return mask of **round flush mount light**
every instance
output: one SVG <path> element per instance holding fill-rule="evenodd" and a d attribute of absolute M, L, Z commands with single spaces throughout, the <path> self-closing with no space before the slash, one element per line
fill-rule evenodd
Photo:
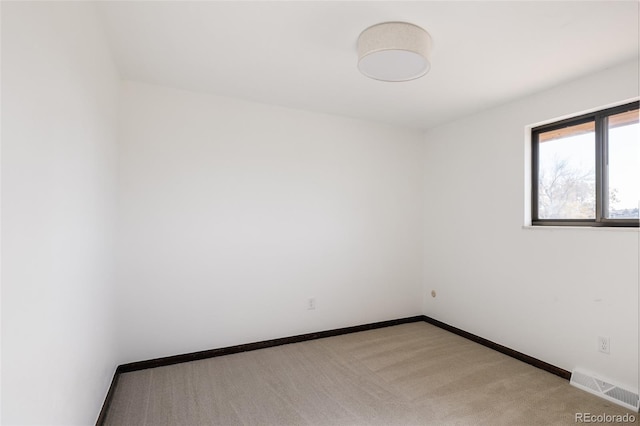
<path fill-rule="evenodd" d="M 357 45 L 358 57 L 358 68 L 365 76 L 382 81 L 397 82 L 413 80 L 425 75 L 430 69 L 429 55 L 431 50 L 431 38 L 428 32 L 416 25 L 404 22 L 385 22 L 367 28 L 359 36 Z"/>

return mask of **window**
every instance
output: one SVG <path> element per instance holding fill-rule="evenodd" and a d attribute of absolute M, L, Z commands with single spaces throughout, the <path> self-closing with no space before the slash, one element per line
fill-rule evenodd
<path fill-rule="evenodd" d="M 538 127 L 532 130 L 532 225 L 609 226 L 639 227 L 640 179 L 640 140 L 639 101 Z"/>

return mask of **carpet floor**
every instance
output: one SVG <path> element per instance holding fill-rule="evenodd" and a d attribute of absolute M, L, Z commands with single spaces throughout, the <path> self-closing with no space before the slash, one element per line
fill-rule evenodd
<path fill-rule="evenodd" d="M 634 416 L 637 422 L 638 414 L 570 386 L 568 381 L 429 324 L 418 322 L 373 330 L 127 373 L 121 375 L 105 420 L 106 425 L 192 426 L 211 425 L 565 425 L 576 425 L 576 413 Z"/>

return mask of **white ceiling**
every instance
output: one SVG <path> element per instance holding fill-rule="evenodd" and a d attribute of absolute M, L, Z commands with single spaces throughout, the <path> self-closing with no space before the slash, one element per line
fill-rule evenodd
<path fill-rule="evenodd" d="M 123 78 L 295 108 L 374 120 L 418 128 L 425 128 L 544 89 L 589 73 L 639 57 L 639 3 L 635 1 L 503 2 L 469 1 L 373 2 L 355 1 L 285 2 L 257 1 L 151 2 L 102 2 L 99 6 L 118 67 Z M 432 69 L 425 77 L 411 82 L 388 83 L 367 79 L 357 71 L 356 43 L 359 33 L 368 26 L 385 21 L 406 21 L 424 27 L 433 37 Z"/>

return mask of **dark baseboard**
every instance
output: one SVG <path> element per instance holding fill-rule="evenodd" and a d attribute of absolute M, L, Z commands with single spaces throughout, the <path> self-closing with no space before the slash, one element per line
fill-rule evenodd
<path fill-rule="evenodd" d="M 115 391 L 120 374 L 124 373 L 210 358 L 283 345 L 376 329 L 403 324 L 423 321 L 507 355 L 570 381 L 570 372 L 540 360 L 460 329 L 424 315 L 410 317 L 373 323 L 287 337 L 196 352 L 124 364 L 118 366 L 95 426 L 103 425 Z"/>
<path fill-rule="evenodd" d="M 120 365 L 116 369 L 106 396 L 100 412 L 96 422 L 96 426 L 100 426 L 104 425 L 108 411 L 111 405 L 116 387 L 120 376 Z"/>
<path fill-rule="evenodd" d="M 525 354 L 478 336 L 442 322 L 427 316 L 423 316 L 424 321 L 438 327 L 497 351 L 531 365 L 558 376 L 569 381 L 571 377 L 571 372 Z"/>
<path fill-rule="evenodd" d="M 118 367 L 121 373 L 130 372 L 145 369 L 171 365 L 179 363 L 187 362 L 255 350 L 273 347 L 288 344 L 335 336 L 403 324 L 423 321 L 423 315 L 405 318 L 385 321 L 324 331 L 293 336 L 233 346 L 178 355 L 124 364 Z"/>

